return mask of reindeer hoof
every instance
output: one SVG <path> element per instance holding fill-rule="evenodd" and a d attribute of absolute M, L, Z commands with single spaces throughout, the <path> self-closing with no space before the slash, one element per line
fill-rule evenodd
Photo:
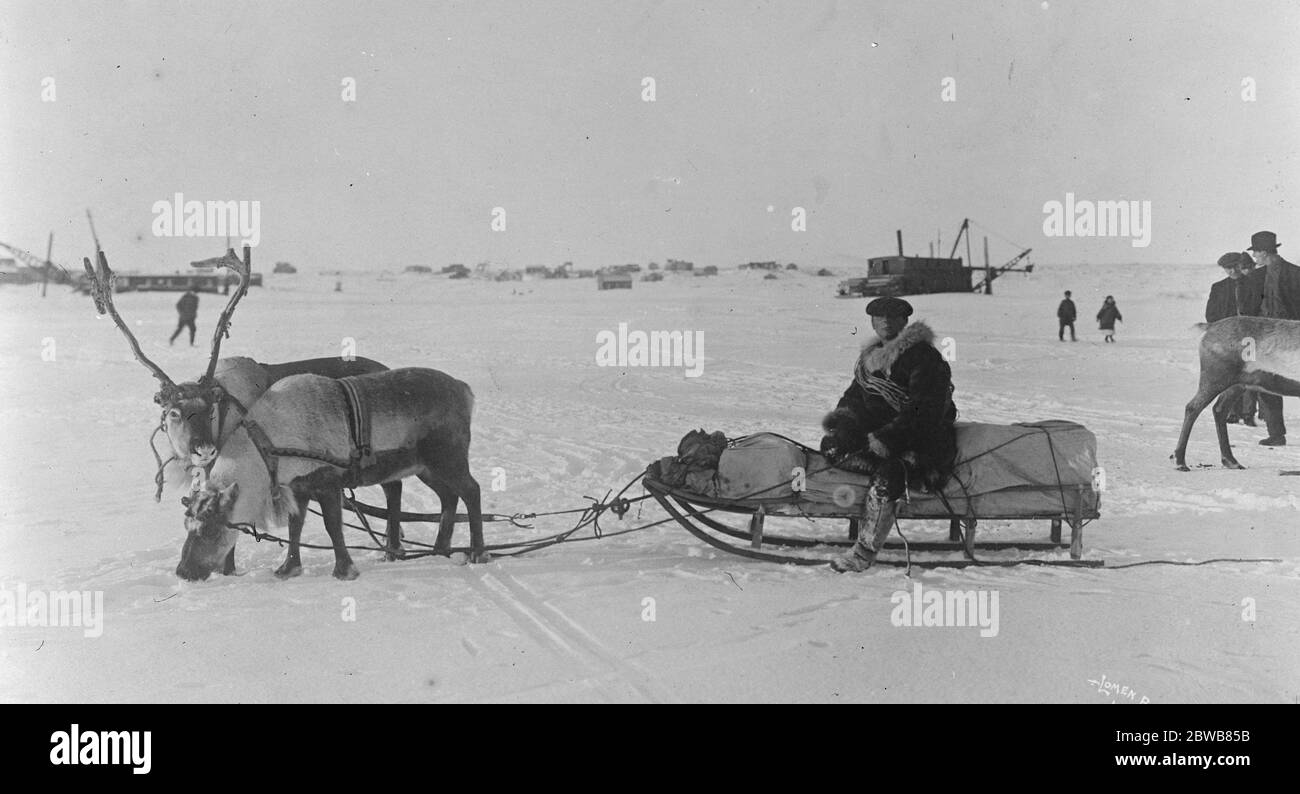
<path fill-rule="evenodd" d="M 360 573 L 353 563 L 346 566 L 342 567 L 336 565 L 333 575 L 337 579 L 345 581 L 355 580 L 359 577 Z"/>
<path fill-rule="evenodd" d="M 468 557 L 468 562 L 471 564 L 479 564 L 491 562 L 493 558 L 491 554 L 483 549 L 479 551 L 471 552 Z"/>
<path fill-rule="evenodd" d="M 280 579 L 287 579 L 302 575 L 302 567 L 300 563 L 295 563 L 291 564 L 287 562 L 280 566 L 274 571 L 274 575 Z"/>
<path fill-rule="evenodd" d="M 443 545 L 435 544 L 433 548 L 433 553 L 436 555 L 450 557 L 452 553 L 452 550 L 449 544 L 444 546 Z"/>
<path fill-rule="evenodd" d="M 403 558 L 404 554 L 401 548 L 394 550 L 390 549 L 385 551 L 385 555 L 384 559 L 389 562 L 396 561 Z"/>
<path fill-rule="evenodd" d="M 1224 458 L 1226 459 L 1222 459 L 1222 464 L 1225 468 L 1239 470 L 1245 470 L 1244 466 L 1234 459 Z"/>

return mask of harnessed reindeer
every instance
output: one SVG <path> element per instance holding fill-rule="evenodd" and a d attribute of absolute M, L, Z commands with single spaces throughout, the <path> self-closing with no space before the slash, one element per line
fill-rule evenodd
<path fill-rule="evenodd" d="M 365 358 L 318 358 L 267 365 L 246 357 L 219 358 L 221 340 L 228 335 L 229 319 L 247 289 L 251 267 L 249 247 L 245 247 L 243 262 L 230 251 L 224 256 L 196 264 L 232 269 L 241 279 L 220 317 L 214 335 L 208 368 L 196 381 L 176 384 L 161 368 L 145 356 L 128 326 L 123 322 L 113 303 L 113 273 L 102 250 L 98 253 L 99 271 L 93 269 L 88 259 L 83 260 L 99 314 L 109 313 L 130 345 L 135 356 L 159 381 L 160 388 L 153 398 L 162 408 L 160 426 L 154 431 L 166 434 L 173 455 L 164 462 L 150 442 L 158 465 L 155 499 L 160 502 L 165 481 L 175 485 L 183 481 L 182 472 L 209 468 L 218 448 L 247 414 L 250 406 L 274 383 L 288 376 L 305 373 L 339 378 L 388 370 L 384 364 Z M 395 560 L 401 551 L 401 532 L 398 519 L 401 503 L 401 482 L 384 485 L 388 513 L 387 557 Z M 232 544 L 222 572 L 234 573 L 234 549 Z"/>
<path fill-rule="evenodd" d="M 187 580 L 206 579 L 232 548 L 240 529 L 257 523 L 290 524 L 290 548 L 276 575 L 282 579 L 300 574 L 299 543 L 307 502 L 317 500 L 335 553 L 334 577 L 347 580 L 359 575 L 343 541 L 341 492 L 345 488 L 398 482 L 406 476 L 416 476 L 436 492 L 443 506 L 434 552 L 450 554 L 457 499 L 465 501 L 471 532 L 470 562 L 486 562 L 479 486 L 471 475 L 468 461 L 473 395 L 468 385 L 434 369 L 408 368 L 337 380 L 311 375 L 293 375 L 272 385 L 220 448 L 207 480 L 186 503 L 187 538 L 176 574 Z"/>
<path fill-rule="evenodd" d="M 1200 374 L 1197 392 L 1185 408 L 1185 416 L 1174 457 L 1178 470 L 1187 471 L 1185 453 L 1192 427 L 1200 413 L 1221 394 L 1225 396 L 1212 411 L 1221 453 L 1221 462 L 1226 468 L 1239 469 L 1245 468 L 1233 456 L 1227 430 L 1226 413 L 1242 391 L 1249 390 L 1284 396 L 1300 396 L 1300 321 L 1236 315 L 1207 326 L 1199 348 Z"/>

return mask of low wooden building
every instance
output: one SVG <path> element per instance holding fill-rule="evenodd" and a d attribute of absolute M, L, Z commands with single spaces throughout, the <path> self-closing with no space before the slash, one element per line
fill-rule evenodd
<path fill-rule="evenodd" d="M 191 288 L 203 293 L 223 293 L 228 291 L 229 287 L 240 282 L 237 274 L 222 271 L 213 273 L 160 275 L 114 273 L 114 292 L 149 291 L 169 291 L 184 292 Z M 263 275 L 259 273 L 250 274 L 249 286 L 263 286 Z"/>
<path fill-rule="evenodd" d="M 597 273 L 596 278 L 598 290 L 617 289 L 632 289 L 632 274 L 625 272 L 616 272 L 602 271 Z"/>

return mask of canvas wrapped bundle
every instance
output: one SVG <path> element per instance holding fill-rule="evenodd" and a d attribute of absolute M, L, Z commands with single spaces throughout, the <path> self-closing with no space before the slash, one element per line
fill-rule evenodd
<path fill-rule="evenodd" d="M 1099 495 L 1093 484 L 1096 470 L 1096 437 L 1081 425 L 1060 419 L 1010 425 L 956 423 L 958 456 L 955 470 L 942 495 L 911 489 L 898 513 L 899 517 L 924 518 L 976 517 L 981 518 L 1098 517 Z M 650 467 L 649 477 L 699 502 L 764 508 L 768 514 L 861 517 L 871 486 L 870 477 L 833 468 L 821 453 L 777 434 L 761 433 L 743 437 L 720 449 L 717 435 L 697 431 L 682 441 L 688 454 L 659 461 Z"/>

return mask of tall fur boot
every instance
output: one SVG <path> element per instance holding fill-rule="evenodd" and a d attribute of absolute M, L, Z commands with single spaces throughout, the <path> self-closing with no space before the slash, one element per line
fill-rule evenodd
<path fill-rule="evenodd" d="M 875 522 L 868 528 L 864 526 L 850 552 L 835 557 L 831 562 L 831 569 L 837 572 L 861 572 L 867 570 L 874 564 L 877 555 L 894 526 L 895 522 L 897 500 L 869 498 L 876 508 Z"/>

